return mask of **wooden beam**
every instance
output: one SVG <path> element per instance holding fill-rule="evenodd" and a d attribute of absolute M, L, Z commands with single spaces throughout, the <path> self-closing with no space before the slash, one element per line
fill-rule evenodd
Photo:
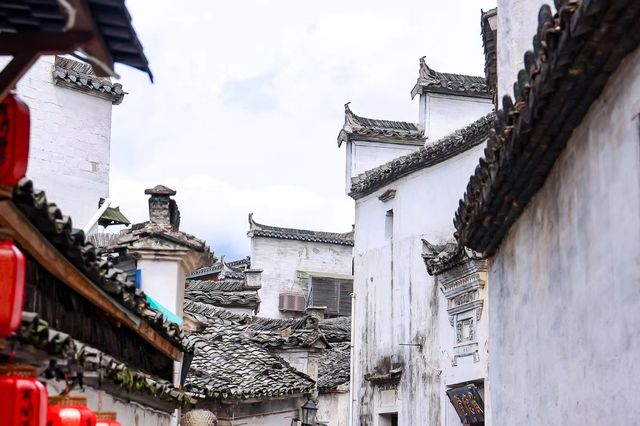
<path fill-rule="evenodd" d="M 10 55 L 14 58 L 0 71 L 0 101 L 14 88 L 19 80 L 30 68 L 40 55 L 47 54 L 68 53 L 91 40 L 94 35 L 89 31 L 69 31 L 67 32 L 10 33 L 0 33 L 0 55 Z"/>
<path fill-rule="evenodd" d="M 0 73 L 0 101 L 2 101 L 5 97 L 15 86 L 20 78 L 24 75 L 40 55 L 36 52 L 22 54 L 13 56 L 13 58 L 4 68 Z"/>
<path fill-rule="evenodd" d="M 75 50 L 83 44 L 91 40 L 93 34 L 89 31 L 80 31 L 54 32 L 36 32 L 0 33 L 0 55 L 9 55 L 13 56 L 38 53 L 42 55 L 46 54 L 50 55 L 70 52 Z"/>
<path fill-rule="evenodd" d="M 131 315 L 113 301 L 100 289 L 74 266 L 56 249 L 49 242 L 28 220 L 17 208 L 11 200 L 0 200 L 0 225 L 13 231 L 15 241 L 54 276 L 104 312 L 114 320 L 131 329 L 162 353 L 176 361 L 180 359 L 181 351 L 151 327 L 145 320 L 134 321 Z"/>

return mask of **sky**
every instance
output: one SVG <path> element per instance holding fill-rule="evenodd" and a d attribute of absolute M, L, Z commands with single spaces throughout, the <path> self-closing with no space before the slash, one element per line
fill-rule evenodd
<path fill-rule="evenodd" d="M 484 60 L 480 30 L 480 11 L 495 7 L 496 0 L 417 1 L 335 0 L 312 2 L 297 0 L 176 1 L 162 0 L 126 0 L 155 79 L 152 85 L 145 73 L 123 66 L 116 67 L 127 95 L 122 104 L 113 107 L 111 149 L 110 197 L 133 223 L 148 220 L 146 189 L 161 183 L 177 191 L 176 200 L 181 212 L 181 230 L 205 239 L 217 256 L 225 255 L 229 260 L 249 255 L 248 214 L 253 211 L 255 221 L 271 225 L 340 232 L 349 231 L 354 220 L 354 202 L 344 192 L 345 151 L 335 141 L 344 121 L 344 103 L 350 101 L 353 112 L 366 117 L 418 122 L 418 103 L 409 96 L 418 76 L 418 59 L 425 55 L 427 64 L 436 71 L 483 75 Z"/>

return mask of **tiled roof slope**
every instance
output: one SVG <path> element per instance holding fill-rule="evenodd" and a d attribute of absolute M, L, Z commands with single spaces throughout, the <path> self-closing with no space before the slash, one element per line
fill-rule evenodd
<path fill-rule="evenodd" d="M 34 347 L 41 350 L 54 357 L 74 360 L 86 372 L 101 372 L 105 380 L 110 380 L 125 390 L 134 393 L 144 393 L 154 398 L 170 402 L 176 405 L 191 405 L 196 402 L 184 393 L 185 392 L 174 387 L 170 382 L 150 375 L 140 370 L 130 368 L 124 363 L 113 357 L 79 341 L 64 333 L 51 329 L 47 323 L 38 317 L 36 313 L 23 312 L 21 327 L 9 340 L 14 341 Z"/>
<path fill-rule="evenodd" d="M 351 317 L 345 316 L 346 317 L 341 317 L 325 319 L 319 322 L 319 329 L 324 335 L 328 342 L 343 342 L 350 341 L 351 335 Z"/>
<path fill-rule="evenodd" d="M 573 131 L 581 122 L 591 105 L 600 95 L 610 75 L 614 73 L 623 58 L 640 45 L 640 32 L 636 28 L 640 18 L 640 2 L 628 0 L 595 0 L 579 2 L 557 0 L 555 15 L 547 4 L 540 8 L 537 33 L 533 39 L 533 50 L 524 54 L 524 69 L 519 71 L 514 88 L 515 103 L 509 95 L 504 97 L 495 122 L 495 133 L 489 140 L 485 152 L 468 184 L 455 216 L 456 237 L 460 244 L 489 256 L 493 255 L 510 228 L 520 215 L 529 201 L 542 185 Z"/>
<path fill-rule="evenodd" d="M 314 388 L 315 382 L 309 376 L 294 369 L 285 361 L 260 345 L 238 335 L 219 335 L 212 339 L 192 334 L 191 339 L 195 339 L 195 354 L 185 384 L 185 390 L 215 399 L 234 400 L 267 398 L 309 393 Z"/>
<path fill-rule="evenodd" d="M 318 321 L 315 317 L 307 316 L 297 319 L 290 320 L 265 318 L 241 314 L 236 314 L 224 309 L 205 303 L 189 300 L 185 300 L 184 312 L 195 318 L 202 326 L 198 332 L 200 336 L 209 339 L 213 339 L 223 336 L 240 336 L 269 349 L 285 349 L 303 347 L 310 347 L 318 345 L 327 347 L 328 343 L 318 327 Z"/>
<path fill-rule="evenodd" d="M 185 292 L 185 299 L 192 301 L 204 303 L 219 307 L 244 307 L 256 309 L 260 305 L 260 300 L 257 289 L 247 289 L 245 280 L 231 278 L 218 281 L 210 281 L 188 280 Z"/>
<path fill-rule="evenodd" d="M 349 102 L 345 104 L 345 122 L 337 138 L 338 146 L 351 139 L 378 141 L 388 142 L 420 146 L 425 142 L 424 131 L 414 123 L 366 118 L 354 114 L 350 109 Z"/>
<path fill-rule="evenodd" d="M 361 198 L 373 192 L 387 184 L 409 174 L 445 161 L 486 141 L 491 134 L 493 121 L 496 116 L 493 112 L 485 116 L 445 137 L 412 153 L 402 156 L 353 178 L 350 196 L 355 199 Z"/>
<path fill-rule="evenodd" d="M 318 384 L 319 391 L 324 392 L 336 391 L 340 387 L 348 386 L 350 378 L 351 330 L 351 317 L 338 317 L 340 318 L 325 319 L 319 323 L 319 328 L 326 338 L 331 344 L 331 348 L 323 350 L 320 360 Z"/>
<path fill-rule="evenodd" d="M 91 65 L 66 58 L 56 56 L 53 74 L 53 80 L 55 85 L 79 91 L 84 93 L 102 98 L 110 101 L 116 105 L 121 103 L 125 94 L 120 83 L 112 83 L 109 78 L 97 77 Z"/>
<path fill-rule="evenodd" d="M 268 350 L 273 349 L 282 349 L 313 344 L 319 338 L 317 329 L 307 329 L 317 324 L 307 318 L 296 320 L 279 320 L 255 317 L 243 314 L 238 314 L 204 303 L 187 300 L 184 307 L 185 314 L 194 318 L 201 324 L 189 337 L 195 348 L 195 355 L 184 389 L 215 399 L 237 399 L 264 398 L 306 393 L 313 389 L 315 382 L 308 376 L 294 369 L 285 361 Z"/>
<path fill-rule="evenodd" d="M 423 93 L 435 93 L 485 98 L 491 98 L 485 77 L 479 76 L 472 76 L 460 74 L 444 73 L 435 71 L 428 66 L 423 57 L 420 60 L 419 76 L 415 85 L 411 92 L 412 98 Z"/>
<path fill-rule="evenodd" d="M 324 351 L 320 359 L 319 376 L 317 385 L 320 392 L 328 392 L 337 390 L 341 386 L 348 386 L 350 379 L 350 342 L 345 342 L 332 344 L 332 348 Z"/>
<path fill-rule="evenodd" d="M 242 271 L 249 269 L 251 264 L 250 256 L 245 257 L 245 258 L 233 261 L 226 261 L 223 256 L 220 261 L 216 262 L 212 266 L 200 268 L 187 275 L 187 279 L 193 279 L 204 276 L 214 276 L 220 274 L 224 268 L 233 271 L 238 271 L 227 276 L 239 279 L 244 277 Z"/>
<path fill-rule="evenodd" d="M 353 246 L 354 242 L 353 237 L 353 232 L 341 233 L 337 233 L 278 227 L 260 224 L 253 220 L 253 214 L 249 213 L 249 222 L 250 228 L 248 232 L 248 237 L 261 237 L 304 241 L 326 243 L 340 245 Z"/>
<path fill-rule="evenodd" d="M 80 230 L 73 229 L 71 218 L 63 215 L 59 208 L 54 204 L 48 202 L 44 191 L 34 189 L 33 184 L 29 179 L 24 178 L 14 187 L 13 201 L 16 206 L 32 224 L 62 255 L 90 280 L 107 293 L 123 306 L 141 317 L 176 346 L 182 348 L 182 333 L 178 325 L 167 320 L 165 316 L 148 304 L 145 293 L 136 288 L 135 284 L 126 280 L 126 276 L 120 270 L 116 269 L 108 259 L 101 257 L 93 245 L 85 241 L 85 234 Z"/>

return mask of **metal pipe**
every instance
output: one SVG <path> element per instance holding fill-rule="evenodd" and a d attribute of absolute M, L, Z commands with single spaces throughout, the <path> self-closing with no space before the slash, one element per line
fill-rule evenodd
<path fill-rule="evenodd" d="M 355 327 L 355 318 L 356 294 L 354 291 L 351 295 L 351 326 L 350 349 L 350 383 L 349 392 L 351 400 L 349 406 L 349 426 L 354 426 L 354 404 L 355 400 L 354 385 L 354 367 L 355 363 L 354 358 L 354 349 Z"/>
<path fill-rule="evenodd" d="M 113 202 L 108 198 L 106 198 L 95 214 L 91 218 L 83 228 L 83 231 L 86 237 L 89 232 L 95 225 L 99 220 L 102 215 L 110 205 Z"/>

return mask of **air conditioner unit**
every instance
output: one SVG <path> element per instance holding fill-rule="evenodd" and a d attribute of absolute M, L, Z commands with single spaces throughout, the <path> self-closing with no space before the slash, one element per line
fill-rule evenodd
<path fill-rule="evenodd" d="M 300 312 L 304 312 L 306 308 L 306 300 L 304 295 L 297 293 L 280 293 L 279 298 L 279 310 L 281 311 Z"/>

